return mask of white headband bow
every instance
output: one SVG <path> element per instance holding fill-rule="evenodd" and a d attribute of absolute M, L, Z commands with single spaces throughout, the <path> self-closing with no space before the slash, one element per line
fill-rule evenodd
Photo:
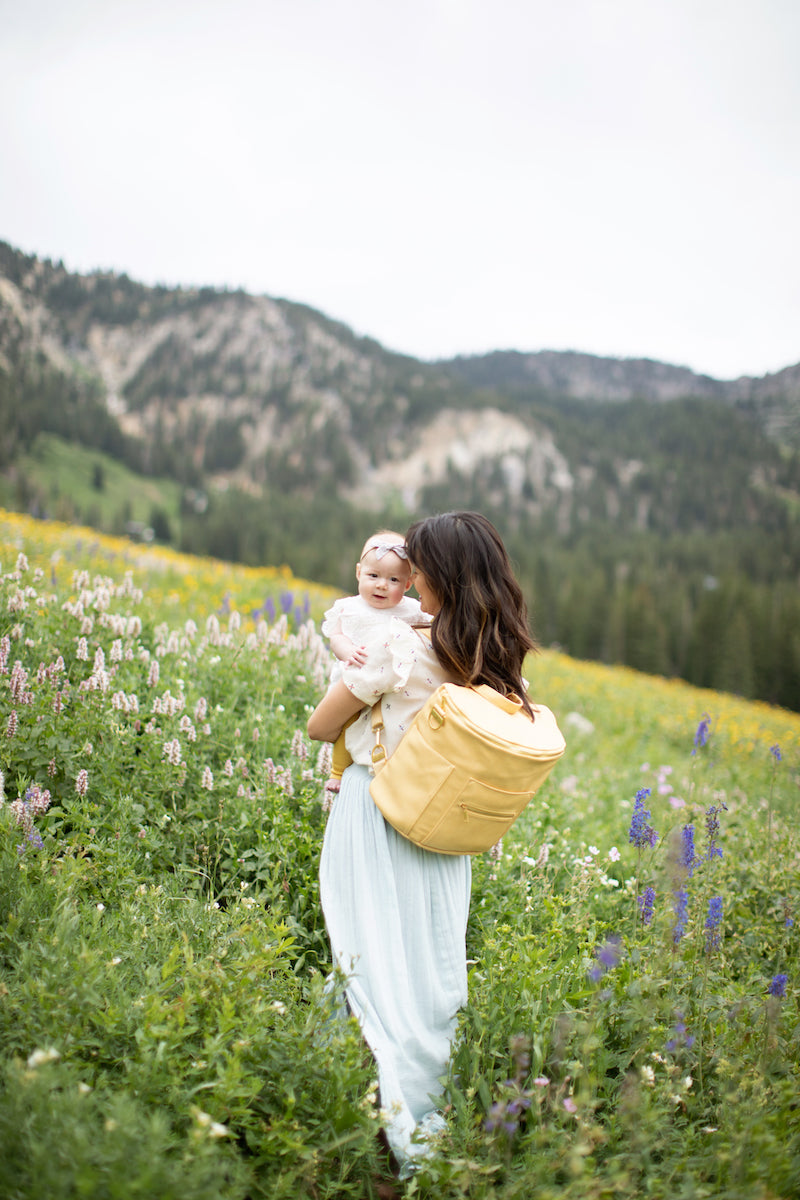
<path fill-rule="evenodd" d="M 405 546 L 399 544 L 373 543 L 366 546 L 364 551 L 364 555 L 374 550 L 378 561 L 387 554 L 394 553 L 403 560 L 407 560 L 408 556 Z"/>

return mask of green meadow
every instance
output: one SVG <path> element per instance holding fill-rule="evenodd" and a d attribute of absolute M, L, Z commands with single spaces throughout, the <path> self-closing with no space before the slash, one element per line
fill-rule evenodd
<path fill-rule="evenodd" d="M 84 520 L 98 528 L 122 532 L 127 522 L 150 527 L 155 514 L 160 514 L 175 534 L 179 529 L 183 486 L 174 480 L 152 478 L 135 473 L 111 456 L 48 433 L 40 433 L 27 453 L 20 458 L 15 474 L 24 479 L 27 491 L 52 517 L 65 521 Z M 0 504 L 13 502 L 14 487 L 7 479 L 0 482 Z"/>
<path fill-rule="evenodd" d="M 382 1119 L 373 1066 L 354 1024 L 334 1021 L 322 988 L 331 966 L 317 889 L 328 750 L 308 741 L 304 721 L 325 687 L 330 655 L 317 630 L 334 592 L 280 570 L 237 567 L 0 511 L 0 1195 L 13 1199 L 269 1200 L 280 1197 L 595 1198 L 615 1196 L 787 1200 L 800 1192 L 800 990 L 798 986 L 800 714 L 545 650 L 528 663 L 531 693 L 555 711 L 567 739 L 567 753 L 501 846 L 475 860 L 468 944 L 471 991 L 439 1102 L 448 1119 L 438 1154 L 409 1182 L 395 1181 L 377 1135 Z"/>

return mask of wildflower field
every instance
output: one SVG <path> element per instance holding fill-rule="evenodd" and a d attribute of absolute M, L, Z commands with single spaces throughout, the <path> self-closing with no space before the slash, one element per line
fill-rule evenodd
<path fill-rule="evenodd" d="M 449 1121 L 438 1155 L 408 1183 L 394 1181 L 376 1135 L 381 1120 L 373 1067 L 354 1026 L 332 1021 L 322 989 L 330 964 L 316 885 L 328 754 L 305 737 L 305 717 L 324 689 L 330 656 L 315 627 L 334 594 L 280 571 L 231 567 L 0 512 L 0 1195 L 13 1200 L 68 1197 L 215 1200 L 310 1197 L 646 1197 L 785 1200 L 800 1193 L 800 992 L 798 988 L 800 715 L 545 651 L 528 663 L 532 695 L 554 709 L 567 738 L 567 754 L 499 849 L 476 859 L 469 931 L 470 997 L 440 1101 Z"/>

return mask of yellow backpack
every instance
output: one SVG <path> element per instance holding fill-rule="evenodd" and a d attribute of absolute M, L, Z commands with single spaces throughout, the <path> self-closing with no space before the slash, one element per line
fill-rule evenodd
<path fill-rule="evenodd" d="M 565 750 L 565 742 L 552 712 L 545 706 L 533 704 L 534 720 L 530 719 L 517 696 L 505 696 L 487 685 L 472 687 L 446 683 L 440 686 L 424 705 L 390 757 L 379 740 L 383 724 L 380 701 L 372 710 L 372 726 L 377 740 L 371 756 L 375 773 L 370 785 L 371 796 L 384 817 L 401 834 L 420 847 L 443 854 L 475 854 L 490 849 L 518 818 Z"/>

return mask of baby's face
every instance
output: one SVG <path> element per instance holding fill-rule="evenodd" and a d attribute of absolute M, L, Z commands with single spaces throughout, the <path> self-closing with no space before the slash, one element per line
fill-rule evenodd
<path fill-rule="evenodd" d="M 373 549 L 364 554 L 356 567 L 359 595 L 372 607 L 379 609 L 388 609 L 397 605 L 411 585 L 410 565 L 393 552 L 388 552 L 378 558 Z"/>

